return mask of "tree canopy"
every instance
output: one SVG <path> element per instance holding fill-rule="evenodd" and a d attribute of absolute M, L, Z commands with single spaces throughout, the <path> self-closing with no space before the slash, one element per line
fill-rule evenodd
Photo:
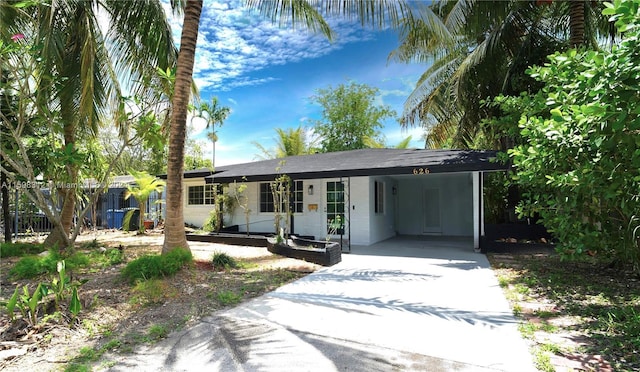
<path fill-rule="evenodd" d="M 578 257 L 587 253 L 604 257 L 612 257 L 626 263 L 632 263 L 635 271 L 640 273 L 640 249 L 638 245 L 640 233 L 640 198 L 637 193 L 640 188 L 640 61 L 640 0 L 626 0 L 608 4 L 604 13 L 614 20 L 619 31 L 623 33 L 621 42 L 610 50 L 571 51 L 550 55 L 547 65 L 530 69 L 529 74 L 544 84 L 542 91 L 534 96 L 525 95 L 501 102 L 509 102 L 505 109 L 515 113 L 523 113 L 519 123 L 523 143 L 508 152 L 516 171 L 514 179 L 525 193 L 519 210 L 524 216 L 540 215 L 545 226 L 558 238 L 558 250 L 566 257 Z"/>
<path fill-rule="evenodd" d="M 383 120 L 395 117 L 396 112 L 387 105 L 378 104 L 376 101 L 379 89 L 351 81 L 346 84 L 341 84 L 334 88 L 330 86 L 326 88 L 317 90 L 311 100 L 322 107 L 322 119 L 314 121 L 314 131 L 319 136 L 321 152 L 332 152 L 367 148 L 366 138 L 376 141 L 381 141 L 381 135 L 380 130 L 383 126 Z"/>

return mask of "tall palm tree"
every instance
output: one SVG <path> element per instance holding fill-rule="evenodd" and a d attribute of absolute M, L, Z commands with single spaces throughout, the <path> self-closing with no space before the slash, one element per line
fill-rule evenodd
<path fill-rule="evenodd" d="M 191 85 L 199 22 L 203 4 L 201 0 L 187 0 L 186 4 L 176 76 L 175 91 L 172 103 L 173 109 L 169 141 L 169 157 L 167 167 L 167 213 L 165 223 L 165 238 L 162 251 L 165 253 L 177 247 L 188 248 L 184 226 L 182 187 L 182 178 L 189 89 Z M 331 16 L 349 16 L 360 20 L 362 24 L 383 27 L 390 23 L 397 25 L 400 19 L 410 16 L 410 10 L 404 1 L 390 0 L 369 1 L 365 0 L 340 1 L 328 0 L 244 0 L 249 9 L 256 9 L 264 16 L 281 25 L 290 25 L 295 28 L 302 27 L 314 32 L 319 32 L 331 39 L 332 35 L 330 27 L 324 19 L 323 14 Z"/>
<path fill-rule="evenodd" d="M 215 170 L 215 147 L 218 137 L 215 129 L 216 123 L 220 128 L 231 113 L 231 108 L 219 104 L 217 97 L 212 97 L 211 102 L 201 102 L 196 108 L 197 113 L 193 116 L 205 119 L 206 123 L 206 129 L 212 129 L 206 136 L 212 141 L 212 166 Z"/>
<path fill-rule="evenodd" d="M 252 141 L 252 144 L 257 147 L 260 153 L 256 155 L 257 158 L 262 159 L 268 159 L 283 158 L 289 156 L 306 155 L 315 152 L 315 148 L 317 140 L 308 140 L 306 129 L 300 126 L 296 129 L 290 128 L 285 129 L 279 128 L 275 128 L 277 135 L 275 148 L 271 149 L 267 149 L 263 145 L 256 141 Z"/>
<path fill-rule="evenodd" d="M 523 91 L 536 91 L 539 87 L 537 83 L 525 76 L 524 71 L 531 65 L 544 63 L 547 55 L 557 50 L 580 44 L 596 47 L 602 35 L 609 35 L 609 28 L 606 18 L 601 15 L 602 4 L 582 1 L 542 1 L 538 2 L 513 0 L 496 2 L 476 1 L 447 1 L 441 0 L 422 10 L 422 18 L 406 22 L 402 30 L 402 41 L 400 46 L 390 57 L 402 61 L 433 62 L 418 82 L 415 89 L 406 101 L 402 121 L 404 125 L 421 125 L 429 127 L 430 132 L 426 141 L 433 147 L 437 147 L 452 138 L 455 145 L 465 147 L 472 143 L 481 120 L 495 114 L 492 109 L 480 102 L 500 94 L 517 94 Z"/>
<path fill-rule="evenodd" d="M 125 84 L 131 92 L 138 94 L 148 94 L 147 85 L 139 82 L 152 80 L 157 68 L 165 69 L 175 64 L 177 52 L 173 43 L 172 33 L 160 0 L 146 0 L 137 2 L 134 8 L 127 2 L 115 0 L 68 0 L 45 3 L 36 2 L 24 12 L 11 10 L 14 1 L 3 2 L 0 7 L 6 27 L 2 28 L 3 32 L 20 28 L 35 39 L 34 44 L 39 46 L 37 56 L 39 72 L 35 81 L 38 109 L 45 118 L 54 112 L 51 130 L 59 130 L 61 141 L 60 146 L 71 154 L 75 154 L 82 138 L 95 136 L 101 121 L 111 104 L 121 96 L 120 83 Z M 60 188 L 59 193 L 63 202 L 60 213 L 61 225 L 50 233 L 45 243 L 52 246 L 67 247 L 70 243 L 68 235 L 72 225 L 76 204 L 76 188 Z M 61 173 L 62 179 L 48 175 L 69 185 L 78 184 L 80 159 L 67 161 Z M 108 21 L 108 31 L 103 31 L 98 22 L 98 14 L 104 15 Z"/>

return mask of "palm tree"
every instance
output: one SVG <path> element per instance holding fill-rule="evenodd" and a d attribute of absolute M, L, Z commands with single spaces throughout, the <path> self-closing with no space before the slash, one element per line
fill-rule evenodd
<path fill-rule="evenodd" d="M 193 116 L 205 119 L 207 129 L 211 128 L 211 132 L 207 136 L 212 142 L 212 148 L 213 152 L 212 157 L 212 166 L 215 170 L 215 145 L 218 139 L 215 129 L 215 125 L 222 126 L 225 120 L 227 119 L 231 112 L 230 108 L 219 105 L 217 97 L 212 97 L 211 103 L 205 102 L 201 102 L 196 108 L 197 113 Z"/>
<path fill-rule="evenodd" d="M 161 193 L 165 186 L 165 182 L 145 172 L 140 172 L 132 171 L 130 172 L 134 179 L 135 185 L 127 185 L 127 190 L 125 196 L 125 200 L 132 196 L 137 201 L 139 209 L 139 233 L 144 235 L 145 229 L 144 222 L 146 214 L 146 205 L 147 201 L 153 192 Z"/>
<path fill-rule="evenodd" d="M 367 137 L 363 139 L 364 144 L 369 148 L 388 148 L 386 144 L 382 141 L 380 141 L 370 137 Z M 399 149 L 408 149 L 412 139 L 411 135 L 402 140 L 392 148 Z"/>
<path fill-rule="evenodd" d="M 182 179 L 189 89 L 191 85 L 199 23 L 203 5 L 202 0 L 187 0 L 176 73 L 175 91 L 172 103 L 173 108 L 169 141 L 169 156 L 167 166 L 167 213 L 165 223 L 165 238 L 162 252 L 165 253 L 177 247 L 188 248 L 184 226 L 182 187 Z M 302 27 L 314 32 L 320 32 L 329 38 L 333 37 L 331 30 L 320 11 L 327 15 L 354 16 L 364 24 L 381 27 L 390 22 L 396 24 L 401 18 L 409 16 L 410 12 L 406 3 L 393 0 L 382 0 L 374 2 L 362 0 L 345 1 L 319 0 L 246 0 L 245 2 L 250 9 L 256 9 L 264 16 L 281 25 L 290 25 L 295 28 Z"/>
<path fill-rule="evenodd" d="M 252 144 L 257 147 L 260 152 L 261 153 L 255 156 L 260 159 L 272 159 L 290 156 L 304 155 L 314 153 L 317 140 L 309 141 L 307 138 L 306 129 L 300 126 L 296 129 L 290 128 L 285 129 L 277 128 L 275 129 L 277 133 L 276 142 L 276 147 L 273 149 L 268 149 L 256 141 L 252 141 Z"/>
<path fill-rule="evenodd" d="M 482 119 L 496 114 L 492 109 L 481 102 L 501 94 L 517 94 L 523 91 L 536 92 L 540 85 L 526 76 L 524 72 L 531 65 L 544 63 L 546 56 L 554 51 L 579 44 L 597 47 L 601 35 L 609 35 L 609 27 L 605 18 L 599 13 L 603 5 L 598 2 L 570 1 L 543 2 L 509 1 L 494 2 L 474 1 L 443 1 L 435 1 L 431 6 L 422 10 L 423 18 L 406 22 L 402 30 L 402 41 L 400 46 L 390 57 L 402 61 L 433 62 L 420 79 L 406 102 L 402 120 L 404 126 L 421 124 L 429 129 L 427 141 L 431 147 L 438 147 L 452 139 L 455 145 L 465 147 L 472 143 Z M 501 147 L 509 147 L 506 142 Z"/>
<path fill-rule="evenodd" d="M 77 150 L 77 145 L 82 139 L 95 136 L 100 122 L 107 112 L 108 107 L 121 96 L 119 84 L 124 83 L 135 94 L 149 94 L 148 85 L 139 82 L 154 80 L 156 68 L 165 69 L 175 64 L 177 53 L 174 45 L 170 26 L 159 0 L 148 0 L 137 2 L 134 8 L 130 3 L 116 0 L 69 0 L 49 3 L 37 3 L 23 12 L 12 9 L 10 2 L 3 2 L 0 7 L 3 15 L 3 33 L 20 28 L 35 39 L 35 44 L 39 46 L 37 56 L 39 72 L 35 80 L 38 108 L 43 117 L 54 119 L 49 128 L 60 128 L 61 147 L 73 155 Z M 72 225 L 76 204 L 76 188 L 60 188 L 59 193 L 63 202 L 60 213 L 61 226 L 54 228 L 47 238 L 45 244 L 66 247 L 70 245 L 68 234 Z M 46 175 L 70 185 L 78 184 L 79 174 L 79 160 L 70 159 L 65 165 L 61 180 L 54 175 Z M 108 19 L 108 32 L 103 32 L 98 21 L 99 11 Z"/>

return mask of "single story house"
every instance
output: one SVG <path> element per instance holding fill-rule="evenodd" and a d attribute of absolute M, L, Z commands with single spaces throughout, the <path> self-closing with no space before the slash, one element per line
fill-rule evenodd
<path fill-rule="evenodd" d="M 244 193 L 249 211 L 249 231 L 274 231 L 274 205 L 270 184 L 281 175 L 287 175 L 292 180 L 290 233 L 318 238 L 343 238 L 355 245 L 370 245 L 397 235 L 437 235 L 457 237 L 473 237 L 474 247 L 479 248 L 481 238 L 484 234 L 483 201 L 483 174 L 487 172 L 504 171 L 507 166 L 495 161 L 496 151 L 400 149 L 364 149 L 349 151 L 296 156 L 218 167 L 213 174 L 206 170 L 185 171 L 184 188 L 185 222 L 201 227 L 214 206 L 214 193 L 218 185 L 226 185 L 227 192 L 234 185 L 246 184 Z M 226 224 L 238 225 L 240 231 L 246 231 L 245 215 L 243 208 L 236 208 L 233 216 L 227 216 Z"/>

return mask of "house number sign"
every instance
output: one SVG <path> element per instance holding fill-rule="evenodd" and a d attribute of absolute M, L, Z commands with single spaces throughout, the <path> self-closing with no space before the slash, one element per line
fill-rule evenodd
<path fill-rule="evenodd" d="M 418 175 L 429 174 L 430 172 L 428 168 L 413 168 L 413 171 L 412 171 L 414 175 Z"/>

